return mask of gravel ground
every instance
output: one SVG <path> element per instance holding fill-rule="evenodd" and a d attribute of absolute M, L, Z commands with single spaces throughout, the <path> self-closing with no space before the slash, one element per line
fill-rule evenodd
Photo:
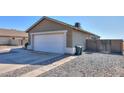
<path fill-rule="evenodd" d="M 25 73 L 29 73 L 28 72 L 38 68 L 42 66 L 38 65 L 29 65 L 31 66 L 26 66 L 19 69 L 13 70 L 15 71 L 8 71 L 10 72 L 0 74 L 0 77 L 16 77 L 21 75 Z"/>
<path fill-rule="evenodd" d="M 90 53 L 86 52 L 88 53 L 83 53 L 82 55 L 77 58 L 54 69 L 40 75 L 39 74 L 39 78 L 40 76 L 47 77 L 123 77 L 124 75 L 124 56 L 120 55 L 109 54 L 95 53 Z"/>

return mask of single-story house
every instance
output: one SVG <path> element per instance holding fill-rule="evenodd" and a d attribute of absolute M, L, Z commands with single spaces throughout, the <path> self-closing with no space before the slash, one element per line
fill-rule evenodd
<path fill-rule="evenodd" d="M 11 45 L 18 46 L 23 45 L 28 42 L 28 34 L 27 33 L 23 31 L 19 31 L 12 29 L 0 29 L 0 45 Z"/>
<path fill-rule="evenodd" d="M 61 53 L 65 53 L 74 54 L 75 52 L 75 46 L 78 45 L 82 46 L 84 51 L 86 47 L 86 39 L 98 39 L 101 37 L 85 30 L 81 29 L 80 24 L 81 23 L 77 23 L 73 26 L 63 22 L 47 17 L 43 16 L 39 21 L 34 24 L 29 28 L 25 31 L 29 33 L 29 44 L 28 48 L 37 51 L 43 51 L 48 52 Z"/>

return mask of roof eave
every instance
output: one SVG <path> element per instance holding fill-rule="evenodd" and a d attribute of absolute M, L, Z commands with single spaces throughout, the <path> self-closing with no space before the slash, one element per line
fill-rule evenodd
<path fill-rule="evenodd" d="M 45 19 L 47 19 L 58 23 L 63 25 L 68 26 L 76 30 L 82 31 L 88 34 L 94 35 L 100 38 L 101 37 L 97 35 L 82 29 L 78 28 L 75 27 L 69 24 L 62 22 L 58 20 L 54 19 L 44 16 L 41 18 L 30 27 L 25 31 L 28 32 L 29 32 L 29 30 L 36 26 L 36 25 Z"/>
<path fill-rule="evenodd" d="M 47 17 L 45 16 L 44 16 L 41 18 L 30 27 L 24 32 L 29 32 L 29 30 L 36 26 L 36 25 L 42 21 Z"/>

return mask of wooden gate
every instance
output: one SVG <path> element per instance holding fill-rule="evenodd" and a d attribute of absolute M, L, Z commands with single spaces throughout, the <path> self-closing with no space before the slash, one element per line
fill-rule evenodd
<path fill-rule="evenodd" d="M 123 40 L 87 40 L 86 43 L 86 49 L 90 51 L 100 52 L 105 53 L 123 53 Z"/>

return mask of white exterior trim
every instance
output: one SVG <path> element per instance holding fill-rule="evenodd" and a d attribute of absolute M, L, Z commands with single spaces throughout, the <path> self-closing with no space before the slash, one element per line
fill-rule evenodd
<path fill-rule="evenodd" d="M 44 34 L 48 34 L 61 33 L 67 33 L 67 30 L 60 30 L 56 31 L 51 31 L 39 32 L 29 33 L 32 35 L 30 36 L 35 35 Z"/>
<path fill-rule="evenodd" d="M 66 47 L 67 39 L 66 41 L 67 37 L 67 30 L 59 30 L 57 31 L 52 31 L 38 32 L 30 33 L 31 45 L 28 46 L 28 49 L 33 49 L 33 44 L 32 46 L 33 42 L 33 35 L 47 34 L 61 33 L 64 33 L 64 46 L 65 50 L 64 48 L 64 53 L 70 54 L 74 54 L 75 52 L 75 48 L 73 47 L 74 48 L 70 48 Z"/>
<path fill-rule="evenodd" d="M 64 40 L 65 38 L 65 48 L 66 46 L 66 36 L 67 30 L 59 30 L 57 31 L 48 31 L 42 32 L 38 32 L 28 33 L 30 34 L 31 44 L 29 45 L 29 49 L 32 49 L 33 51 L 33 44 L 32 46 L 33 42 L 33 35 L 45 34 L 49 34 L 60 33 L 64 33 L 64 38 L 65 36 Z"/>
<path fill-rule="evenodd" d="M 32 49 L 33 51 L 33 44 L 34 40 L 33 39 L 35 38 L 32 38 L 36 35 L 50 34 L 53 34 L 56 33 L 54 34 L 59 33 L 61 34 L 62 32 L 64 35 L 64 50 L 63 48 L 65 54 L 66 52 L 66 42 L 67 36 L 66 38 L 67 34 L 66 36 L 67 33 L 67 30 L 60 30 L 56 31 L 52 31 L 38 32 L 30 33 L 31 44 L 28 46 L 28 49 Z"/>
<path fill-rule="evenodd" d="M 66 48 L 66 49 L 65 53 L 70 54 L 75 54 L 75 48 Z"/>

